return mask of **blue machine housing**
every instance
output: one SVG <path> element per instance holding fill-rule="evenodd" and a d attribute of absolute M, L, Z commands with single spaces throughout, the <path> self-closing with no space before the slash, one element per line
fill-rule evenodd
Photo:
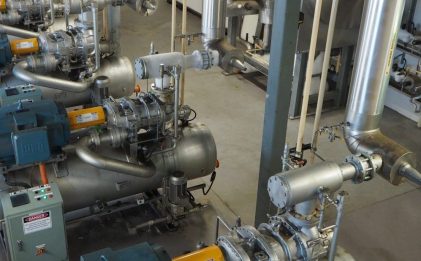
<path fill-rule="evenodd" d="M 124 249 L 118 250 L 113 250 L 109 248 L 104 249 L 88 254 L 84 255 L 80 257 L 80 261 L 140 261 L 138 260 L 147 261 L 171 261 L 171 259 L 166 251 L 161 246 L 147 243 L 142 243 Z"/>
<path fill-rule="evenodd" d="M 12 54 L 9 41 L 7 34 L 1 33 L 0 34 L 0 67 L 3 67 L 11 63 L 12 59 Z"/>
<path fill-rule="evenodd" d="M 9 168 L 14 165 L 20 166 L 37 163 L 50 160 L 53 155 L 60 153 L 63 146 L 68 144 L 70 133 L 70 128 L 66 112 L 63 106 L 51 100 L 43 100 L 32 102 L 21 102 L 0 107 L 0 165 L 5 166 Z"/>

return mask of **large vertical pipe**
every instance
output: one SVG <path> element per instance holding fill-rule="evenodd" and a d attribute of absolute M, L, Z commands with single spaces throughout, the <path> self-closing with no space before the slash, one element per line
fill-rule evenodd
<path fill-rule="evenodd" d="M 217 41 L 224 38 L 225 34 L 226 12 L 227 4 L 227 0 L 203 0 L 202 24 L 202 31 L 203 35 L 202 39 L 205 46 L 208 46 Z"/>
<path fill-rule="evenodd" d="M 110 45 L 113 49 L 116 56 L 117 54 L 117 57 L 120 53 L 120 19 L 121 21 L 120 12 L 120 7 L 118 6 L 109 6 L 108 11 L 108 18 L 107 16 L 108 21 L 107 22 L 108 26 L 107 27 L 109 31 L 108 32 L 109 39 L 108 40 Z"/>
<path fill-rule="evenodd" d="M 95 67 L 94 72 L 98 71 L 98 70 L 100 66 L 100 38 L 98 24 L 98 6 L 96 2 L 92 2 L 91 7 L 93 23 L 94 36 L 95 58 Z"/>
<path fill-rule="evenodd" d="M 316 3 L 313 22 L 311 39 L 308 59 L 307 64 L 306 75 L 303 93 L 303 97 L 302 104 L 300 120 L 298 132 L 296 150 L 298 154 L 302 154 L 302 149 L 304 134 L 306 123 L 308 106 L 311 87 L 311 85 L 315 55 L 316 48 L 320 21 L 321 12 L 323 0 L 317 0 Z"/>
<path fill-rule="evenodd" d="M 183 37 L 181 43 L 181 52 L 185 55 L 187 51 L 187 38 L 185 37 L 187 33 L 187 0 L 183 0 L 182 15 L 182 33 Z M 180 105 L 184 105 L 185 81 L 185 73 L 183 72 L 181 73 L 180 82 L 181 82 L 180 89 Z"/>
<path fill-rule="evenodd" d="M 177 4 L 177 0 L 172 0 L 172 16 L 171 33 L 171 52 L 175 52 L 175 45 L 176 27 L 176 18 Z"/>
<path fill-rule="evenodd" d="M 383 167 L 380 174 L 392 184 L 398 185 L 405 174 L 406 166 L 415 164 L 415 158 L 412 152 L 382 134 L 379 128 L 384 106 L 385 97 L 389 82 L 390 72 L 397 40 L 397 35 L 401 22 L 405 0 L 366 0 L 355 61 L 355 65 L 351 83 L 351 91 L 348 103 L 346 117 L 347 126 L 345 130 L 345 138 L 349 149 L 354 153 L 362 153 L 369 154 L 376 153 L 382 156 L 383 162 Z"/>
<path fill-rule="evenodd" d="M 265 50 L 269 50 L 271 42 L 271 39 L 273 19 L 274 0 L 265 0 L 261 1 L 261 6 L 259 14 L 259 19 L 261 24 L 262 23 L 263 25 L 263 44 L 262 48 Z"/>
<path fill-rule="evenodd" d="M 393 59 L 393 54 L 395 49 L 397 38 L 397 33 L 400 26 L 405 0 L 366 0 L 363 19 L 361 26 L 358 46 L 354 69 L 351 82 L 351 91 L 347 111 L 347 120 L 352 124 L 351 129 L 354 131 L 371 131 L 379 128 L 379 124 L 383 110 L 385 97 L 389 80 L 389 75 Z"/>
<path fill-rule="evenodd" d="M 312 147 L 315 152 L 317 150 L 318 136 L 318 131 L 320 127 L 320 122 L 325 94 L 326 88 L 326 84 L 329 66 L 330 64 L 330 58 L 335 27 L 338 7 L 339 3 L 339 0 L 333 0 L 332 4 L 330 17 L 327 37 L 323 63 L 321 81 L 319 91 L 317 104 L 315 117 L 313 130 L 312 135 Z"/>

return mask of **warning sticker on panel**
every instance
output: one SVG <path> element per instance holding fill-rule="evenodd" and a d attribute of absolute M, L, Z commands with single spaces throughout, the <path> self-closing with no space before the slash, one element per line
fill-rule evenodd
<path fill-rule="evenodd" d="M 78 115 L 76 119 L 77 123 L 84 123 L 98 120 L 98 113 L 88 113 L 84 114 Z"/>
<path fill-rule="evenodd" d="M 40 231 L 51 228 L 52 226 L 51 216 L 51 212 L 49 211 L 45 211 L 47 212 L 43 212 L 31 214 L 29 216 L 25 217 L 22 218 L 24 234 L 28 234 Z"/>

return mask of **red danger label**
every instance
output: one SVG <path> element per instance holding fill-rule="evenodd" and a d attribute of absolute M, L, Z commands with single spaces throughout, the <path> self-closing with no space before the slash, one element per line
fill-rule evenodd
<path fill-rule="evenodd" d="M 46 211 L 44 212 L 32 213 L 28 216 L 24 217 L 22 217 L 22 222 L 23 230 L 25 235 L 28 234 L 52 228 L 52 222 L 51 211 Z"/>
<path fill-rule="evenodd" d="M 46 212 L 42 213 L 29 216 L 24 218 L 24 223 L 27 223 L 38 220 L 50 217 L 50 213 L 49 212 Z"/>

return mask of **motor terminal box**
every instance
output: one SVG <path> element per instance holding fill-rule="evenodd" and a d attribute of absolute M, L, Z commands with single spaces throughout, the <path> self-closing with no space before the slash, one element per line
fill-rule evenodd
<path fill-rule="evenodd" d="M 33 102 L 38 101 L 42 99 L 42 93 L 39 87 L 29 84 L 25 84 L 23 85 L 13 86 L 2 88 L 0 90 L 0 106 L 3 106 L 16 103 L 20 101 L 25 102 Z"/>
<path fill-rule="evenodd" d="M 35 187 L 28 189 L 10 193 L 5 193 L 1 195 L 1 201 L 4 214 L 4 219 L 2 222 L 2 228 L 9 260 L 7 261 L 20 261 L 25 260 L 38 261 L 64 261 L 68 260 L 68 256 L 66 238 L 65 228 L 62 205 L 63 203 L 57 184 L 48 184 Z"/>

